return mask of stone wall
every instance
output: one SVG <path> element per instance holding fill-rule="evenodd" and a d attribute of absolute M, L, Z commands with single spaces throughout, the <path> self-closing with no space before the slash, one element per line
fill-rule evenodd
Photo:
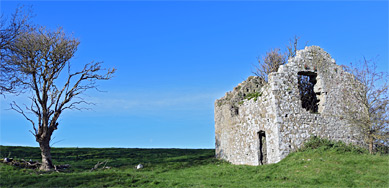
<path fill-rule="evenodd" d="M 314 135 L 333 140 L 339 140 L 349 143 L 363 145 L 363 138 L 358 129 L 347 122 L 347 114 L 342 111 L 343 107 L 347 105 L 343 100 L 355 92 L 348 86 L 354 81 L 353 76 L 343 70 L 341 66 L 335 64 L 335 60 L 318 46 L 311 46 L 297 52 L 297 55 L 286 64 L 280 67 L 278 71 L 269 75 L 269 83 L 263 86 L 260 85 L 260 77 L 250 77 L 220 99 L 215 101 L 215 123 L 216 157 L 227 160 L 234 164 L 260 165 L 260 152 L 265 156 L 264 163 L 276 163 L 285 157 L 291 152 L 301 147 L 304 142 L 312 135 Z M 317 100 L 317 111 L 313 112 L 303 108 L 299 90 L 298 75 L 309 75 L 314 84 L 314 90 Z M 262 144 L 262 151 L 260 151 L 260 143 L 258 133 L 264 131 L 266 138 Z"/>
<path fill-rule="evenodd" d="M 262 130 L 269 135 L 266 139 L 266 145 L 268 149 L 273 148 L 272 153 L 268 152 L 268 159 L 272 159 L 268 162 L 270 162 L 278 156 L 277 151 L 273 149 L 279 144 L 277 141 L 278 127 L 274 126 L 275 113 L 271 113 L 274 109 L 271 101 L 273 100 L 268 92 L 269 92 L 268 86 L 264 86 L 258 90 L 261 96 L 250 100 L 241 98 L 239 102 L 244 102 L 236 106 L 232 106 L 236 103 L 228 103 L 229 99 L 228 97 L 232 93 L 227 93 L 225 97 L 216 101 L 215 106 L 215 126 L 216 148 L 216 157 L 224 159 L 233 163 L 234 164 L 241 164 L 258 165 L 259 161 L 258 154 L 259 142 L 257 133 Z M 254 85 L 251 83 L 259 81 L 259 77 L 251 77 L 246 81 L 237 86 L 233 92 L 237 93 L 241 92 L 242 94 L 247 92 L 246 87 L 248 85 Z M 231 109 L 236 110 L 237 108 L 238 113 L 231 113 Z M 257 104 L 263 104 L 260 106 Z"/>

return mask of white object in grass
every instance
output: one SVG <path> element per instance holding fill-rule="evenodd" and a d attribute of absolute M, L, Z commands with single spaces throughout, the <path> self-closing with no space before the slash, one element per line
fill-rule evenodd
<path fill-rule="evenodd" d="M 142 164 L 138 164 L 136 167 L 136 169 L 142 169 L 143 167 L 143 165 Z"/>

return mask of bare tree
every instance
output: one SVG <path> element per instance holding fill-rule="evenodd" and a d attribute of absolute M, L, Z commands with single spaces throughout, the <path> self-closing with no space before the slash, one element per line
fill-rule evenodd
<path fill-rule="evenodd" d="M 286 55 L 280 53 L 280 49 L 276 48 L 277 49 L 271 49 L 270 51 L 266 52 L 266 57 L 265 55 L 262 59 L 258 58 L 258 66 L 255 66 L 255 72 L 252 72 L 257 76 L 263 79 L 260 79 L 265 83 L 261 83 L 263 84 L 268 82 L 268 75 L 272 72 L 276 72 L 280 66 L 286 63 Z"/>
<path fill-rule="evenodd" d="M 31 10 L 25 8 L 22 6 L 17 8 L 14 14 L 12 14 L 9 20 L 4 17 L 4 15 L 1 15 L 0 20 L 0 94 L 11 93 L 16 93 L 22 91 L 21 88 L 17 89 L 21 84 L 16 80 L 17 76 L 15 74 L 17 73 L 14 66 L 5 62 L 9 62 L 11 57 L 9 55 L 11 54 L 12 46 L 19 34 L 23 32 L 27 32 L 35 27 L 29 21 L 32 16 Z"/>
<path fill-rule="evenodd" d="M 369 147 L 369 152 L 373 153 L 375 145 L 383 145 L 387 147 L 389 143 L 388 141 L 389 137 L 389 115 L 388 111 L 389 105 L 389 99 L 388 92 L 389 88 L 388 79 L 389 77 L 387 72 L 378 72 L 376 62 L 374 59 L 369 60 L 363 57 L 363 60 L 357 64 L 352 64 L 348 67 L 344 67 L 347 71 L 353 74 L 356 81 L 352 83 L 352 88 L 356 91 L 353 96 L 346 96 L 344 100 L 348 102 L 344 109 L 349 118 L 347 119 L 351 124 L 360 128 L 365 136 L 365 140 Z M 355 107 L 353 100 L 362 105 L 362 109 Z"/>
<path fill-rule="evenodd" d="M 289 44 L 286 48 L 286 52 L 282 53 L 280 49 L 279 48 L 271 49 L 267 52 L 265 56 L 261 58 L 258 58 L 258 64 L 254 66 L 255 70 L 256 71 L 253 71 L 254 75 L 260 77 L 263 83 L 260 84 L 264 84 L 268 82 L 268 75 L 273 72 L 277 72 L 279 67 L 287 63 L 289 58 L 293 57 L 295 56 L 298 49 L 298 45 L 299 43 L 300 37 L 295 36 L 294 38 L 289 40 Z"/>
<path fill-rule="evenodd" d="M 82 109 L 84 104 L 91 104 L 79 96 L 86 91 L 97 87 L 96 80 L 110 80 L 116 69 L 103 69 L 100 62 L 91 62 L 86 64 L 81 71 L 72 72 L 70 60 L 74 55 L 80 42 L 71 35 L 67 35 L 61 27 L 54 31 L 50 31 L 43 27 L 34 29 L 19 33 L 10 46 L 11 50 L 7 51 L 7 57 L 5 63 L 9 66 L 13 67 L 13 73 L 16 82 L 29 90 L 30 92 L 31 105 L 19 105 L 15 102 L 11 103 L 11 108 L 25 117 L 32 125 L 33 129 L 32 133 L 35 137 L 40 146 L 42 161 L 41 170 L 51 170 L 53 167 L 50 150 L 50 142 L 52 134 L 59 127 L 58 120 L 63 111 L 70 109 Z M 29 116 L 31 113 L 35 116 L 35 120 Z"/>
<path fill-rule="evenodd" d="M 294 37 L 294 38 L 289 40 L 289 45 L 285 48 L 287 48 L 287 53 L 288 53 L 287 57 L 288 59 L 296 56 L 297 50 L 298 50 L 298 46 L 300 38 L 301 37 L 295 36 Z M 307 44 L 306 42 L 305 47 Z"/>

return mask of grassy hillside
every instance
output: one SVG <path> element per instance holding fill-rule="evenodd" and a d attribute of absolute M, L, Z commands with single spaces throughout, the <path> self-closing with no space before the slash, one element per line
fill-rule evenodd
<path fill-rule="evenodd" d="M 287 158 L 276 164 L 255 167 L 251 166 L 235 165 L 214 159 L 214 150 L 200 149 L 140 149 L 106 148 L 102 149 L 90 148 L 53 148 L 52 152 L 54 164 L 70 164 L 71 168 L 65 172 L 59 172 L 44 173 L 34 170 L 15 167 L 1 163 L 0 168 L 1 172 L 0 187 L 110 187 L 114 186 L 127 187 L 135 186 L 146 187 L 389 187 L 389 156 L 370 155 L 359 149 L 354 149 L 343 144 L 328 143 L 312 143 L 304 150 L 290 154 Z M 10 157 L 36 160 L 40 159 L 39 149 L 30 147 L 18 147 L 0 146 L 1 158 Z M 90 169 L 97 163 L 108 159 L 107 165 L 111 169 L 101 169 L 90 172 Z M 138 170 L 133 168 L 140 163 L 144 164 L 145 168 Z"/>

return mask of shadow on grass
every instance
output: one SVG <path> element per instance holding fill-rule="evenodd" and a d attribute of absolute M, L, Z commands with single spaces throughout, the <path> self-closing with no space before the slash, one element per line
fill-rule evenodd
<path fill-rule="evenodd" d="M 140 163 L 145 165 L 145 167 L 166 166 L 173 168 L 179 168 L 190 167 L 212 163 L 217 161 L 214 157 L 214 149 L 149 149 L 127 148 L 52 148 L 52 160 L 55 165 L 64 164 L 71 164 L 71 171 L 83 171 L 91 169 L 97 162 L 108 160 L 107 166 L 118 168 L 131 168 Z M 0 146 L 0 158 L 9 157 L 28 160 L 30 159 L 40 161 L 40 148 L 30 147 Z"/>

